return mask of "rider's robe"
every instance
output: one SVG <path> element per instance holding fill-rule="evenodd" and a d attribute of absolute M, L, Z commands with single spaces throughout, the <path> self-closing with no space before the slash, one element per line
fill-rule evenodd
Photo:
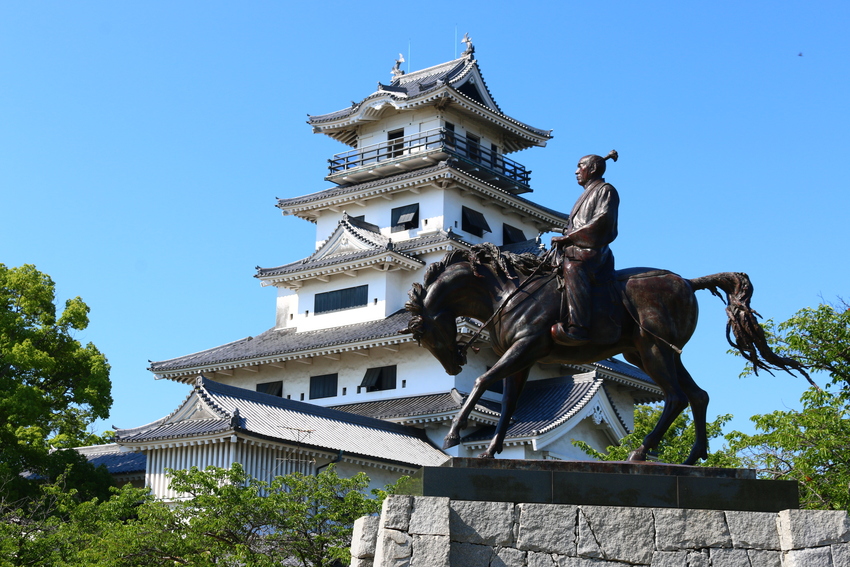
<path fill-rule="evenodd" d="M 590 293 L 592 285 L 602 283 L 608 279 L 614 270 L 614 257 L 608 245 L 617 237 L 618 231 L 617 221 L 618 217 L 619 197 L 615 188 L 600 178 L 589 183 L 575 204 L 571 212 L 569 222 L 564 232 L 571 242 L 562 252 L 565 297 L 568 309 L 568 318 L 570 326 L 587 328 L 591 326 L 592 309 Z"/>

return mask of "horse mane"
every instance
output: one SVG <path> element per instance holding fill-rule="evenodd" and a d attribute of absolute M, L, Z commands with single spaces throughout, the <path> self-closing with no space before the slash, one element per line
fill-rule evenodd
<path fill-rule="evenodd" d="M 429 265 L 425 273 L 424 284 L 414 283 L 412 289 L 408 292 L 409 300 L 404 307 L 413 315 L 408 329 L 418 338 L 417 331 L 421 334 L 422 315 L 424 310 L 424 298 L 427 288 L 431 285 L 452 265 L 463 262 L 469 263 L 474 275 L 481 277 L 477 270 L 482 266 L 492 268 L 497 275 L 501 275 L 509 279 L 516 279 L 520 275 L 529 275 L 543 263 L 544 259 L 532 253 L 516 254 L 500 250 L 495 244 L 485 242 L 474 246 L 469 250 L 454 250 L 447 252 L 442 259 Z M 542 272 L 549 272 L 552 268 L 543 266 Z"/>

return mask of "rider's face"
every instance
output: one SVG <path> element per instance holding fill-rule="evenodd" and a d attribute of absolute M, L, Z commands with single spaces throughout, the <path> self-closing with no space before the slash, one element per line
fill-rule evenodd
<path fill-rule="evenodd" d="M 584 186 L 591 180 L 592 174 L 591 166 L 588 160 L 581 159 L 578 165 L 577 169 L 575 173 L 577 181 L 579 185 Z"/>

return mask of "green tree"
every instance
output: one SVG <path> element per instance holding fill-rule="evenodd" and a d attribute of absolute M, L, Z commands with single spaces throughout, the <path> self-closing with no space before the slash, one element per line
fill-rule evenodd
<path fill-rule="evenodd" d="M 635 421 L 633 431 L 621 440 L 619 445 L 609 446 L 605 453 L 597 451 L 583 441 L 573 440 L 573 444 L 595 459 L 603 461 L 626 461 L 630 453 L 638 448 L 657 423 L 663 408 L 662 404 L 636 405 L 634 417 Z M 677 417 L 662 439 L 656 451 L 658 460 L 665 463 L 683 463 L 689 455 L 695 440 L 695 430 L 689 408 Z M 733 452 L 724 446 L 721 450 L 709 454 L 708 459 L 700 462 L 699 466 L 718 467 L 738 467 L 739 461 Z M 707 434 L 709 441 L 721 437 L 723 426 L 733 418 L 729 414 L 716 417 L 714 421 L 707 423 Z"/>
<path fill-rule="evenodd" d="M 6 495 L 13 498 L 17 492 L 33 488 L 20 474 L 26 470 L 41 479 L 54 478 L 57 472 L 64 472 L 68 464 L 81 466 L 84 461 L 62 451 L 50 452 L 50 446 L 69 447 L 81 445 L 91 438 L 86 428 L 97 418 L 106 418 L 112 403 L 108 362 L 92 343 L 83 346 L 73 338 L 73 333 L 87 328 L 89 308 L 79 297 L 66 301 L 63 312 L 58 316 L 55 304 L 55 286 L 50 277 L 29 264 L 11 269 L 0 263 L 0 479 L 5 479 L 4 487 L 13 492 Z"/>
<path fill-rule="evenodd" d="M 760 478 L 797 481 L 800 491 L 801 507 L 811 509 L 850 509 L 850 404 L 847 396 L 809 387 L 802 396 L 803 410 L 778 411 L 751 417 L 758 433 L 751 435 L 735 431 L 725 436 L 731 448 L 740 455 L 744 466 L 755 469 Z"/>
<path fill-rule="evenodd" d="M 841 299 L 837 304 L 821 304 L 817 307 L 801 309 L 787 320 L 778 324 L 768 321 L 764 326 L 772 348 L 780 355 L 794 357 L 811 370 L 829 377 L 825 391 L 815 387 L 805 390 L 801 398 L 802 410 L 783 410 L 751 417 L 757 434 L 749 435 L 735 430 L 726 436 L 731 448 L 739 453 L 745 466 L 756 469 L 760 478 L 796 480 L 800 490 L 801 506 L 813 509 L 850 509 L 850 305 Z M 746 367 L 743 375 L 749 374 L 752 368 Z"/>
<path fill-rule="evenodd" d="M 117 525 L 105 533 L 98 546 L 89 549 L 89 562 L 116 567 L 180 565 L 203 567 L 215 565 L 249 565 L 259 567 L 294 563 L 305 567 L 328 567 L 339 561 L 347 562 L 353 523 L 357 518 L 378 512 L 386 492 L 372 491 L 377 498 L 370 498 L 365 491 L 370 480 L 362 472 L 351 478 L 341 478 L 331 466 L 316 475 L 293 474 L 275 477 L 270 483 L 251 478 L 238 463 L 228 469 L 212 467 L 171 472 L 171 487 L 187 496 L 171 506 L 158 502 L 148 502 L 137 509 L 137 518 Z"/>
<path fill-rule="evenodd" d="M 112 488 L 110 497 L 103 501 L 96 498 L 82 500 L 76 490 L 67 485 L 65 475 L 60 475 L 55 482 L 43 482 L 36 487 L 37 493 L 17 501 L 9 500 L 0 490 L 0 566 L 62 566 L 98 564 L 90 550 L 96 549 L 102 540 L 103 534 L 133 517 L 140 504 L 152 499 L 147 489 L 136 489 L 128 484 L 121 488 Z"/>
<path fill-rule="evenodd" d="M 845 395 L 850 395 L 850 305 L 842 299 L 836 304 L 821 304 L 814 308 L 801 309 L 786 321 L 776 324 L 772 321 L 766 321 L 764 327 L 772 348 L 780 355 L 795 358 L 812 371 L 826 373 L 830 379 L 830 383 L 842 389 Z M 746 368 L 744 374 L 750 373 L 750 368 Z"/>

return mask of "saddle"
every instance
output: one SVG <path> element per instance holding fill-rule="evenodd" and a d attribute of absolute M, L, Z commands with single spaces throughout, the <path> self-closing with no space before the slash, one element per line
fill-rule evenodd
<path fill-rule="evenodd" d="M 622 325 L 625 318 L 634 319 L 634 309 L 631 304 L 626 293 L 626 286 L 630 280 L 644 278 L 655 277 L 673 273 L 669 271 L 650 268 L 634 267 L 614 271 L 606 281 L 593 286 L 591 292 L 592 310 L 593 314 L 589 331 L 590 344 L 597 345 L 603 345 L 614 344 L 620 340 L 622 333 Z"/>

